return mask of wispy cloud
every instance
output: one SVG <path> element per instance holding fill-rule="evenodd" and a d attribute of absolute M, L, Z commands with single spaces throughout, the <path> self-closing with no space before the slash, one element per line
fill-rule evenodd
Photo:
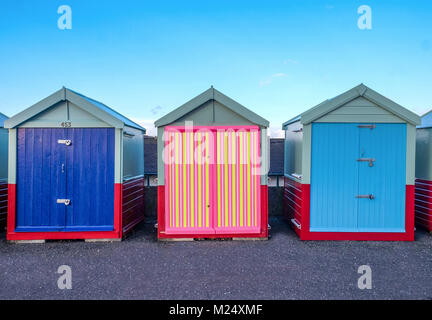
<path fill-rule="evenodd" d="M 156 115 L 161 112 L 163 108 L 162 107 L 158 105 L 158 106 L 155 107 L 150 110 L 153 115 Z"/>
<path fill-rule="evenodd" d="M 292 59 L 285 59 L 283 62 L 283 64 L 287 65 L 288 64 L 296 64 L 300 63 L 296 60 Z"/>
<path fill-rule="evenodd" d="M 259 84 L 261 86 L 266 86 L 271 84 L 274 80 L 275 79 L 285 77 L 288 75 L 284 73 L 275 73 L 269 77 L 260 81 Z"/>

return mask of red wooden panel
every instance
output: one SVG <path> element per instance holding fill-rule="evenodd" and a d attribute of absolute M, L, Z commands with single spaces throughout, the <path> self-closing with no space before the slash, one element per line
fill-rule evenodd
<path fill-rule="evenodd" d="M 295 219 L 297 223 L 301 225 L 303 201 L 302 200 L 302 184 L 292 179 L 285 177 L 284 180 L 284 211 L 285 217 L 291 224 L 291 219 Z M 299 229 L 295 226 L 294 227 L 295 229 Z"/>
<path fill-rule="evenodd" d="M 418 226 L 425 228 L 430 231 L 432 231 L 432 181 L 425 180 L 421 179 L 416 179 L 415 186 L 415 221 Z"/>
<path fill-rule="evenodd" d="M 0 228 L 3 228 L 6 224 L 7 210 L 7 206 L 8 194 L 7 196 L 8 190 L 8 186 L 7 181 L 4 181 L 0 182 Z"/>
<path fill-rule="evenodd" d="M 124 183 L 122 189 L 122 230 L 123 234 L 127 233 L 133 227 L 140 222 L 144 220 L 144 181 L 144 177 L 139 177 L 141 178 L 132 179 Z"/>

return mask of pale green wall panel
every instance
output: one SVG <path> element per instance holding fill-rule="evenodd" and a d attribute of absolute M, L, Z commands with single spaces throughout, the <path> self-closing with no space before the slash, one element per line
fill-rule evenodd
<path fill-rule="evenodd" d="M 62 122 L 69 121 L 72 128 L 112 127 L 104 121 L 102 121 L 71 102 L 61 101 L 50 108 L 27 121 L 19 125 L 19 127 L 46 128 L 60 128 L 62 123 Z"/>
<path fill-rule="evenodd" d="M 11 184 L 15 184 L 16 182 L 16 171 L 17 149 L 17 129 L 9 129 L 9 140 L 8 165 L 8 183 Z"/>
<path fill-rule="evenodd" d="M 123 180 L 125 180 L 136 177 L 144 175 L 144 135 L 142 131 L 129 127 L 125 127 L 123 130 Z"/>
<path fill-rule="evenodd" d="M 406 184 L 409 185 L 414 185 L 415 183 L 415 166 L 416 158 L 415 160 L 416 154 L 416 127 L 408 123 L 407 124 L 407 140 L 406 142 L 407 146 L 406 151 L 407 155 L 406 162 Z M 400 142 L 403 143 L 403 141 Z"/>
<path fill-rule="evenodd" d="M 425 128 L 421 129 L 416 129 L 416 172 L 415 176 L 418 178 L 432 181 L 432 128 Z"/>
<path fill-rule="evenodd" d="M 157 165 L 158 175 L 157 179 L 158 185 L 163 186 L 164 184 L 164 178 L 165 169 L 163 159 L 163 154 L 165 146 L 164 135 L 164 128 L 166 127 L 158 127 L 157 130 L 157 142 L 158 140 L 157 147 Z"/>
<path fill-rule="evenodd" d="M 115 132 L 115 173 L 114 177 L 115 179 L 115 183 L 122 183 L 123 181 L 123 162 L 122 164 L 123 156 L 123 130 L 116 127 Z"/>
<path fill-rule="evenodd" d="M 301 182 L 304 184 L 310 184 L 311 182 L 311 158 L 312 132 L 312 124 L 308 124 L 303 126 L 303 138 L 302 161 L 302 177 Z"/>
<path fill-rule="evenodd" d="M 285 134 L 284 153 L 284 175 L 296 178 L 293 174 L 296 175 L 302 175 L 302 164 L 303 142 L 303 125 L 298 121 L 286 126 Z"/>
<path fill-rule="evenodd" d="M 4 180 L 7 179 L 8 175 L 8 139 L 9 141 L 8 134 L 8 130 L 3 128 L 0 128 L 0 180 Z"/>

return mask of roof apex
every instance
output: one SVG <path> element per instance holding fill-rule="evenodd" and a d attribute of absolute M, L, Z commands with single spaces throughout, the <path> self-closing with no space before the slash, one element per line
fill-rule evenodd
<path fill-rule="evenodd" d="M 252 122 L 265 127 L 269 127 L 269 122 L 265 119 L 255 113 L 217 90 L 212 86 L 211 87 L 192 99 L 167 114 L 156 121 L 155 122 L 155 127 L 159 127 L 167 125 L 175 121 L 190 112 L 198 108 L 206 102 L 212 100 L 217 101 L 225 106 L 235 113 L 239 114 Z"/>
<path fill-rule="evenodd" d="M 308 110 L 300 115 L 302 124 L 308 124 L 318 119 L 340 107 L 353 100 L 359 97 L 363 97 L 390 112 L 409 123 L 417 126 L 420 122 L 420 117 L 413 112 L 403 107 L 361 83 L 361 84 L 331 99 L 325 101 Z"/>

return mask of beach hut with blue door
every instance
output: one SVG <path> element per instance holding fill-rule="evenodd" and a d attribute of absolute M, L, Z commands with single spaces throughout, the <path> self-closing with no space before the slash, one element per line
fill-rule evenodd
<path fill-rule="evenodd" d="M 5 127 L 9 129 L 9 201 L 7 231 L 7 240 L 87 239 L 121 239 L 123 235 L 144 218 L 144 128 L 103 104 L 67 88 L 63 88 L 27 109 L 5 121 Z"/>
<path fill-rule="evenodd" d="M 7 209 L 7 175 L 8 148 L 8 131 L 4 127 L 4 123 L 8 118 L 7 116 L 0 112 L 0 227 L 2 230 L 6 223 Z"/>
<path fill-rule="evenodd" d="M 416 224 L 432 232 L 432 111 L 429 111 L 421 117 L 421 124 L 417 128 L 416 161 L 416 171 L 415 194 L 415 212 Z"/>
<path fill-rule="evenodd" d="M 420 117 L 362 84 L 342 94 L 324 102 L 283 124 L 285 132 L 285 167 L 284 200 L 285 214 L 294 229 L 302 240 L 414 240 L 414 186 L 416 125 L 420 124 Z"/>

